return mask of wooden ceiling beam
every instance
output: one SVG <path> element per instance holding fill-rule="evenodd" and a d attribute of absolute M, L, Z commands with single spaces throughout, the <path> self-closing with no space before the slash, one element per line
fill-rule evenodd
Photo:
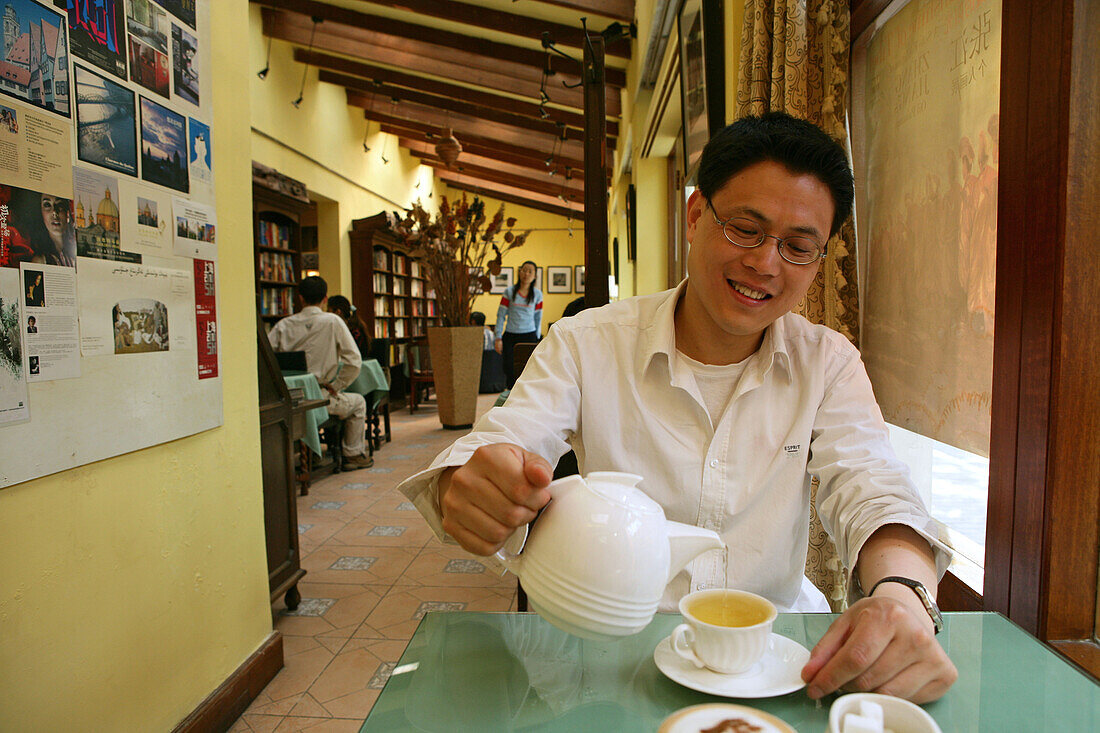
<path fill-rule="evenodd" d="M 628 23 L 633 22 L 634 4 L 633 0 L 541 0 L 547 4 L 579 11 L 581 13 L 589 13 L 599 15 Z"/>
<path fill-rule="evenodd" d="M 313 47 L 416 74 L 425 74 L 525 97 L 539 99 L 542 79 L 540 70 L 521 65 L 494 62 L 480 55 L 421 44 L 417 46 L 388 36 L 382 39 L 393 43 L 382 45 L 361 39 L 347 38 L 335 33 L 319 33 L 314 39 Z M 303 47 L 309 45 L 313 25 L 299 15 L 263 8 L 263 34 Z M 582 88 L 565 88 L 552 77 L 545 86 L 552 103 L 583 110 L 584 98 Z M 622 109 L 618 89 L 608 87 L 606 98 L 606 114 L 617 117 Z"/>
<path fill-rule="evenodd" d="M 514 164 L 492 157 L 481 155 L 464 149 L 455 165 L 461 165 L 470 170 L 477 168 L 493 170 L 519 178 L 523 178 L 561 188 L 564 181 L 566 188 L 583 191 L 583 180 L 582 173 L 571 169 L 564 175 L 559 175 L 543 165 L 536 167 Z M 439 160 L 434 144 L 413 138 L 399 136 L 399 145 L 421 158 Z M 567 174 L 570 180 L 565 181 Z"/>
<path fill-rule="evenodd" d="M 451 188 L 493 198 L 507 203 L 511 203 L 553 213 L 576 221 L 583 227 L 583 206 L 569 203 L 563 203 L 555 197 L 545 196 L 470 176 L 457 175 L 449 171 L 438 171 L 437 178 Z M 521 219 L 517 224 L 517 229 L 523 230 L 523 223 Z"/>
<path fill-rule="evenodd" d="M 468 56 L 477 55 L 493 63 L 528 67 L 540 75 L 547 66 L 553 73 L 551 78 L 563 78 L 568 84 L 580 81 L 581 59 L 568 58 L 540 49 L 531 49 L 385 17 L 360 13 L 313 0 L 265 0 L 265 4 L 279 9 L 265 8 L 263 12 L 281 14 L 291 13 L 312 31 L 313 27 L 312 16 L 325 21 L 317 26 L 318 36 L 337 35 L 354 40 L 385 46 L 408 44 L 421 48 L 451 49 Z M 623 88 L 626 83 L 626 73 L 620 69 L 608 68 L 605 73 L 608 86 Z"/>
<path fill-rule="evenodd" d="M 513 163 L 537 167 L 541 165 L 550 170 L 545 161 L 549 154 L 549 148 L 542 150 L 528 146 L 512 145 L 495 140 L 464 134 L 460 141 L 464 149 L 483 156 L 507 160 L 510 155 Z M 415 123 L 396 118 L 380 119 L 381 115 L 368 113 L 366 118 L 378 121 L 382 132 L 424 140 L 433 146 L 441 137 L 440 130 L 437 126 Z M 553 164 L 558 172 L 563 174 L 566 166 L 583 171 L 583 159 L 568 157 L 559 154 L 553 160 Z"/>
<path fill-rule="evenodd" d="M 411 102 L 394 102 L 369 96 L 352 90 L 346 90 L 348 105 L 364 108 L 372 120 L 402 125 L 414 120 L 437 134 L 442 134 L 446 128 L 452 129 L 461 142 L 465 135 L 493 144 L 505 144 L 549 152 L 553 149 L 574 160 L 583 160 L 583 150 L 581 144 L 572 140 L 558 141 L 557 137 L 530 130 L 518 128 L 460 114 L 449 113 Z"/>
<path fill-rule="evenodd" d="M 485 30 L 500 32 L 541 42 L 543 33 L 549 33 L 551 38 L 559 45 L 576 49 L 578 56 L 583 49 L 584 33 L 580 25 L 568 25 L 451 0 L 359 0 L 364 4 L 380 5 L 384 7 L 402 10 L 418 15 L 437 18 Z M 630 43 L 627 37 L 607 45 L 607 55 L 615 58 L 630 59 Z M 249 0 L 253 3 L 293 10 L 298 0 Z"/>
<path fill-rule="evenodd" d="M 437 174 L 445 172 L 457 174 L 461 176 L 474 176 L 483 180 L 510 186 L 529 192 L 557 198 L 561 201 L 583 204 L 583 194 L 564 188 L 560 184 L 556 186 L 539 183 L 528 179 L 518 178 L 487 169 L 464 165 L 456 163 L 454 167 L 449 167 L 441 160 L 429 157 L 420 158 L 422 164 L 437 170 Z"/>
<path fill-rule="evenodd" d="M 468 138 L 461 142 L 464 151 L 494 160 L 539 172 L 548 172 L 553 169 L 555 173 L 564 175 L 566 165 L 557 161 L 552 167 L 545 164 L 546 153 L 538 158 L 533 150 L 504 151 L 497 147 L 490 147 L 473 143 Z M 433 149 L 440 138 L 439 134 L 431 135 L 424 131 L 398 127 L 383 123 L 380 127 L 381 131 L 398 136 L 403 147 L 409 147 L 405 142 L 421 144 Z"/>
<path fill-rule="evenodd" d="M 584 125 L 583 112 L 562 109 L 548 104 L 545 108 L 547 118 L 542 117 L 542 110 L 539 104 L 512 97 L 406 73 L 319 52 L 298 48 L 293 51 L 295 61 L 311 65 L 325 72 L 352 79 L 359 77 L 355 82 L 330 80 L 352 88 L 369 89 L 361 85 L 367 81 L 407 88 L 537 119 L 544 119 L 583 129 Z M 608 129 L 618 136 L 618 122 L 614 119 L 608 119 Z"/>
<path fill-rule="evenodd" d="M 552 121 L 484 106 L 449 97 L 425 93 L 419 90 L 404 88 L 323 70 L 319 74 L 320 81 L 342 86 L 346 89 L 422 104 L 437 109 L 447 110 L 514 127 L 528 129 L 551 135 L 565 135 L 567 139 L 583 141 L 583 129 L 564 125 L 559 126 Z"/>

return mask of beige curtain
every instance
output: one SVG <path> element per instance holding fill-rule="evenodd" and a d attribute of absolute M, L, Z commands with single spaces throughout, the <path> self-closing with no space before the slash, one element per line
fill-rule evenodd
<path fill-rule="evenodd" d="M 745 0 L 736 106 L 737 117 L 779 110 L 815 123 L 848 147 L 846 124 L 849 63 L 849 5 L 847 0 Z M 856 273 L 854 228 L 850 220 L 828 244 L 829 256 L 797 311 L 812 321 L 836 329 L 858 346 L 858 299 Z M 827 597 L 834 610 L 843 610 L 847 592 L 847 571 L 840 567 L 835 548 L 818 520 L 816 509 L 812 504 L 810 540 L 805 573 Z M 816 496 L 817 480 L 812 484 L 812 496 Z"/>

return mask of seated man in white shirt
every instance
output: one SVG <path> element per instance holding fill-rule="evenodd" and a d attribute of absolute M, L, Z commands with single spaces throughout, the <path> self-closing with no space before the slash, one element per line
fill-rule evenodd
<path fill-rule="evenodd" d="M 671 580 L 660 609 L 673 612 L 680 597 L 703 586 L 724 586 L 758 592 L 786 611 L 828 611 L 824 597 L 803 575 L 808 540 L 811 475 L 820 478 L 816 508 L 844 563 L 868 595 L 855 601 L 818 643 L 802 673 L 812 699 L 842 689 L 884 692 L 924 703 L 941 697 L 958 674 L 934 636 L 940 622 L 932 598 L 950 556 L 904 467 L 895 456 L 858 351 L 841 335 L 790 312 L 806 294 L 827 253 L 826 244 L 850 215 L 855 189 L 845 150 L 817 127 L 778 112 L 737 121 L 718 133 L 705 147 L 687 209 L 688 277 L 674 290 L 625 300 L 559 320 L 532 355 L 505 406 L 490 410 L 472 430 L 401 487 L 439 534 L 445 532 L 473 554 L 491 555 L 547 503 L 553 463 L 572 448 L 582 473 L 615 470 L 643 475 L 642 489 L 662 506 L 669 519 L 715 530 L 729 546 L 728 576 L 717 553 L 705 553 Z"/>
<path fill-rule="evenodd" d="M 361 367 L 362 357 L 344 320 L 334 313 L 325 312 L 324 307 L 327 300 L 327 283 L 321 277 L 311 276 L 302 279 L 297 288 L 305 306 L 300 312 L 280 320 L 267 335 L 275 351 L 304 351 L 308 370 L 316 377 L 320 385 L 329 395 L 328 413 L 343 420 L 342 449 L 345 467 L 355 469 L 371 467 L 374 459 L 364 454 L 366 408 L 364 395 L 340 391 L 356 379 Z"/>

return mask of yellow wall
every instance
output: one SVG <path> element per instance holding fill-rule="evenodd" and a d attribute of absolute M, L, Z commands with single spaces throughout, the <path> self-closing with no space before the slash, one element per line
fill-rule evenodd
<path fill-rule="evenodd" d="M 0 731 L 169 731 L 259 647 L 271 632 L 260 484 L 251 247 L 250 196 L 248 106 L 239 93 L 253 69 L 238 31 L 248 20 L 246 0 L 211 1 L 214 120 L 213 137 L 219 232 L 219 309 L 225 426 L 191 437 L 0 490 Z"/>
<path fill-rule="evenodd" d="M 399 147 L 397 137 L 380 132 L 378 123 L 370 123 L 369 133 L 362 109 L 348 106 L 344 87 L 319 82 L 316 68 L 306 69 L 302 104 L 296 109 L 291 104 L 298 96 L 303 77 L 303 65 L 293 60 L 291 44 L 277 40 L 271 42 L 270 70 L 264 81 L 254 73 L 265 66 L 269 39 L 263 36 L 260 5 L 249 5 L 249 81 L 251 104 L 251 158 L 304 183 L 312 195 L 327 200 L 318 210 L 320 273 L 329 283 L 329 294 L 351 294 L 349 235 L 352 220 L 408 206 L 419 196 L 427 207 L 434 184 L 433 172 Z M 389 98 L 378 98 L 375 103 L 380 110 L 390 105 Z M 365 133 L 370 152 L 363 151 Z M 383 151 L 389 163 L 382 163 Z"/>

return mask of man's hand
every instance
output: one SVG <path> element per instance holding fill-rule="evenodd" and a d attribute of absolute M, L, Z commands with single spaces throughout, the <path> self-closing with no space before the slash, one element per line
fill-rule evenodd
<path fill-rule="evenodd" d="M 532 521 L 538 512 L 550 499 L 546 486 L 551 482 L 553 471 L 547 460 L 510 443 L 481 446 L 464 466 L 448 468 L 440 476 L 439 487 L 443 529 L 472 554 L 491 555 L 500 548 L 515 529 Z"/>
<path fill-rule="evenodd" d="M 328 392 L 331 397 L 335 397 L 337 395 L 337 391 L 330 383 L 326 383 L 321 385 L 324 390 Z"/>
<path fill-rule="evenodd" d="M 494 342 L 494 348 L 497 353 L 502 353 L 503 349 L 503 344 L 502 339 L 498 338 Z"/>
<path fill-rule="evenodd" d="M 917 703 L 926 703 L 940 698 L 958 677 L 957 670 L 935 638 L 931 621 L 911 589 L 895 584 L 882 584 L 874 597 L 862 599 L 854 604 L 837 619 L 814 648 L 809 661 L 802 671 L 802 679 L 808 683 L 808 694 L 813 700 L 838 690 L 881 693 L 904 698 Z M 897 591 L 911 595 L 915 605 Z"/>

